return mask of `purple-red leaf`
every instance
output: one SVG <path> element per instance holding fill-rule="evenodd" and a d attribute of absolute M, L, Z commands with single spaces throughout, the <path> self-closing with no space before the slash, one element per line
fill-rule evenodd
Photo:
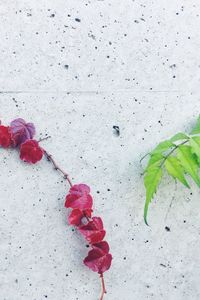
<path fill-rule="evenodd" d="M 17 146 L 21 144 L 27 140 L 32 139 L 35 134 L 35 127 L 33 123 L 26 123 L 24 119 L 20 118 L 19 118 L 12 121 L 10 126 L 10 130 L 12 137 L 12 139 L 14 146 Z"/>

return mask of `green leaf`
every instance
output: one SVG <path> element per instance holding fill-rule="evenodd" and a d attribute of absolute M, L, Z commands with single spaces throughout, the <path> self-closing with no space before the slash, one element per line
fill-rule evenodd
<path fill-rule="evenodd" d="M 194 128 L 193 129 L 190 134 L 199 134 L 200 132 L 200 116 L 199 116 L 196 123 Z"/>
<path fill-rule="evenodd" d="M 179 160 L 175 157 L 174 156 L 170 156 L 166 159 L 165 164 L 165 166 L 167 171 L 172 177 L 176 179 L 176 178 L 183 184 L 187 187 L 190 188 L 190 187 L 186 180 L 184 176 L 184 171 L 181 165 L 180 164 Z"/>
<path fill-rule="evenodd" d="M 148 207 L 150 202 L 157 190 L 157 188 L 162 176 L 162 169 L 158 167 L 153 167 L 149 169 L 148 170 L 145 175 L 144 179 L 144 183 L 146 190 L 146 200 L 144 210 L 144 220 L 147 225 L 147 217 Z"/>
<path fill-rule="evenodd" d="M 158 153 L 159 154 L 155 154 L 151 155 L 150 159 L 149 160 L 148 164 L 145 170 L 145 172 L 150 168 L 152 167 L 159 166 L 162 161 L 164 158 L 164 156 L 163 155 Z"/>
<path fill-rule="evenodd" d="M 186 173 L 188 173 L 193 179 L 197 184 L 200 188 L 200 179 L 198 175 L 198 163 L 195 157 L 192 152 L 192 148 L 189 146 L 184 145 L 180 145 L 177 150 L 177 156 Z"/>
<path fill-rule="evenodd" d="M 171 142 L 175 142 L 179 140 L 188 139 L 188 136 L 185 134 L 180 132 L 180 133 L 177 134 L 173 136 L 170 140 Z"/>
<path fill-rule="evenodd" d="M 158 144 L 158 146 L 151 152 L 151 156 L 153 154 L 158 154 L 166 151 L 173 146 L 176 146 L 169 140 L 165 140 L 167 141 L 164 141 Z"/>
<path fill-rule="evenodd" d="M 195 137 L 191 137 L 190 140 L 190 144 L 192 148 L 192 152 L 196 154 L 199 159 L 200 157 L 200 137 L 196 136 Z"/>

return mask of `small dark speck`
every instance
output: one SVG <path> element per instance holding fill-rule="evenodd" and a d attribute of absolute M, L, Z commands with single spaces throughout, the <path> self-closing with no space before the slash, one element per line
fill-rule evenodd
<path fill-rule="evenodd" d="M 55 14 L 54 13 L 50 15 L 51 18 L 55 17 Z"/>
<path fill-rule="evenodd" d="M 81 19 L 77 18 L 75 18 L 76 23 L 77 22 L 81 22 Z"/>
<path fill-rule="evenodd" d="M 176 66 L 176 64 L 172 64 L 171 66 L 170 64 L 170 68 L 175 68 Z"/>
<path fill-rule="evenodd" d="M 68 69 L 69 67 L 70 66 L 66 64 L 65 66 L 64 64 L 65 69 Z"/>
<path fill-rule="evenodd" d="M 171 231 L 169 227 L 167 225 L 165 228 L 166 231 L 170 232 Z"/>
<path fill-rule="evenodd" d="M 116 136 L 120 136 L 120 131 L 119 126 L 114 125 L 113 127 L 114 133 Z"/>
<path fill-rule="evenodd" d="M 166 269 L 166 265 L 165 265 L 161 263 L 160 262 L 160 266 L 165 267 Z"/>

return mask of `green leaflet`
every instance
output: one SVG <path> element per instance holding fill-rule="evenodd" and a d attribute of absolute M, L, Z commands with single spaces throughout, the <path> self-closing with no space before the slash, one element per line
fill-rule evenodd
<path fill-rule="evenodd" d="M 149 160 L 148 164 L 145 170 L 145 172 L 150 168 L 152 167 L 159 166 L 164 158 L 164 156 L 162 154 L 158 153 L 159 154 L 155 154 L 151 155 L 151 156 Z"/>
<path fill-rule="evenodd" d="M 196 136 L 195 137 L 191 137 L 190 140 L 190 144 L 192 148 L 192 152 L 196 154 L 199 159 L 200 157 L 200 137 Z"/>
<path fill-rule="evenodd" d="M 184 145 L 180 145 L 177 150 L 177 156 L 186 173 L 188 173 L 193 179 L 197 184 L 200 188 L 200 179 L 198 175 L 198 163 L 195 157 L 192 152 L 192 148 L 189 146 Z"/>
<path fill-rule="evenodd" d="M 179 132 L 181 133 L 178 133 L 171 138 L 170 140 L 171 142 L 175 142 L 179 140 L 188 139 L 188 136 L 186 134 Z"/>
<path fill-rule="evenodd" d="M 195 126 L 191 132 L 190 134 L 199 134 L 200 132 L 200 117 L 199 115 L 197 122 Z"/>
<path fill-rule="evenodd" d="M 146 190 L 146 199 L 144 211 L 144 220 L 147 225 L 147 215 L 149 203 L 151 202 L 151 200 L 156 192 L 157 188 L 162 176 L 162 169 L 159 167 L 153 167 L 149 169 L 148 169 L 145 175 L 144 179 L 144 183 Z"/>
<path fill-rule="evenodd" d="M 172 177 L 176 179 L 176 178 L 183 184 L 187 187 L 190 188 L 190 187 L 186 180 L 184 176 L 184 171 L 181 165 L 180 164 L 179 160 L 175 157 L 174 156 L 170 156 L 166 159 L 165 164 L 165 166 L 167 171 Z"/>
<path fill-rule="evenodd" d="M 169 140 L 165 140 L 167 141 L 164 141 L 158 144 L 158 145 L 151 153 L 151 155 L 161 153 L 166 151 L 170 149 L 168 148 L 174 147 L 172 146 L 176 146 Z"/>

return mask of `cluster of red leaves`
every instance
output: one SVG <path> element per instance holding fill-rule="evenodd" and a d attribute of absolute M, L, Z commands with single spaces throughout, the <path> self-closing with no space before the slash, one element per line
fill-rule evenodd
<path fill-rule="evenodd" d="M 101 275 L 111 267 L 112 256 L 109 252 L 109 246 L 107 242 L 103 240 L 105 236 L 106 232 L 104 229 L 102 219 L 99 217 L 92 217 L 92 210 L 93 200 L 90 194 L 90 189 L 87 185 L 83 184 L 80 184 L 71 186 L 69 193 L 66 197 L 65 208 L 73 208 L 68 218 L 69 224 L 76 226 L 78 230 L 89 243 L 92 248 L 89 252 L 87 257 L 84 260 L 84 264 L 88 267 L 95 272 L 97 272 Z"/>
<path fill-rule="evenodd" d="M 11 126 L 4 126 L 0 124 L 0 146 L 5 147 L 3 148 L 14 147 L 19 147 L 20 151 L 20 159 L 27 162 L 31 163 L 35 163 L 43 158 L 44 151 L 39 145 L 37 141 L 33 139 L 33 138 L 35 134 L 35 129 L 34 124 L 30 123 L 26 123 L 23 119 L 19 118 L 14 120 L 13 120 L 10 125 Z"/>

